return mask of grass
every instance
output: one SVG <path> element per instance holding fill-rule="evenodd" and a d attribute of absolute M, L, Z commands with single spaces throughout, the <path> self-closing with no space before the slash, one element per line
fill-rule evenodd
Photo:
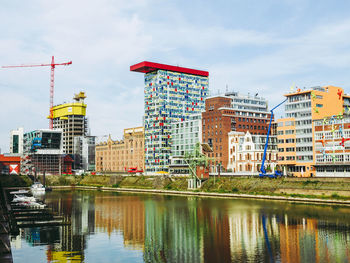
<path fill-rule="evenodd" d="M 210 178 L 204 182 L 201 189 L 197 189 L 196 191 L 223 193 L 263 195 L 292 197 L 311 198 L 342 200 L 350 200 L 350 197 L 341 196 L 338 191 L 350 191 L 350 185 L 348 182 L 340 181 L 300 180 L 292 180 L 289 178 L 282 178 L 274 179 L 266 178 L 262 179 L 258 178 L 240 178 L 234 177 L 230 178 L 222 177 L 218 178 Z M 76 185 L 101 187 L 105 187 L 145 189 L 159 189 L 181 191 L 187 191 L 188 183 L 186 177 L 180 177 L 172 178 L 157 176 L 135 176 L 107 175 L 88 175 L 84 176 L 46 176 L 46 181 L 47 185 Z M 30 186 L 32 182 L 27 176 L 4 175 L 0 177 L 2 183 L 5 187 L 14 186 Z M 307 190 L 322 190 L 322 194 L 315 193 L 315 191 L 311 194 L 307 194 Z M 296 193 L 286 194 L 288 189 L 294 189 Z"/>

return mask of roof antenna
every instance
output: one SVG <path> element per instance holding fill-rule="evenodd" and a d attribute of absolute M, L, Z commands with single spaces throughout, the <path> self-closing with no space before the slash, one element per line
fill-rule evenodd
<path fill-rule="evenodd" d="M 226 84 L 226 94 L 228 91 L 228 84 Z"/>

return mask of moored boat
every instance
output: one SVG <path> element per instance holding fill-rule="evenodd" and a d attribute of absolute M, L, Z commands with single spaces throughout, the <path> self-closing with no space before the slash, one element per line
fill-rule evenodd
<path fill-rule="evenodd" d="M 33 194 L 36 193 L 45 193 L 45 187 L 39 182 L 34 182 L 34 183 L 31 187 L 31 191 Z"/>

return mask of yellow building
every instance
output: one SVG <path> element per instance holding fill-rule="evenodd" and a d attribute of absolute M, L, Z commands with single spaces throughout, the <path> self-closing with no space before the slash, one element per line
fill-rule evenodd
<path fill-rule="evenodd" d="M 277 135 L 279 155 L 278 164 L 284 167 L 284 172 L 298 177 L 306 177 L 315 176 L 314 143 L 313 120 L 322 119 L 328 116 L 342 114 L 344 105 L 344 89 L 332 86 L 316 87 L 308 89 L 294 91 L 285 95 L 288 100 L 285 106 L 286 118 L 277 120 Z"/>
<path fill-rule="evenodd" d="M 137 127 L 135 128 L 124 129 L 124 136 L 123 140 L 117 141 L 119 140 L 113 141 L 110 135 L 107 141 L 100 143 L 96 145 L 96 171 L 103 172 L 124 172 L 131 168 L 135 168 L 138 170 L 144 170 L 144 127 Z"/>
<path fill-rule="evenodd" d="M 88 127 L 87 123 L 86 114 L 86 109 L 87 105 L 83 102 L 86 97 L 84 92 L 81 92 L 77 94 L 76 93 L 74 98 L 75 102 L 71 103 L 66 103 L 58 105 L 53 107 L 52 111 L 53 125 L 53 129 L 63 129 L 63 150 L 65 154 L 74 154 L 74 136 L 83 136 L 87 134 Z"/>

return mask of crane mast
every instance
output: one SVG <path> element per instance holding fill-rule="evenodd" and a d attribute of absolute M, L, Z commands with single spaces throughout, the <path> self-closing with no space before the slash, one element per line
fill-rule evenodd
<path fill-rule="evenodd" d="M 49 66 L 51 67 L 50 78 L 50 101 L 49 120 L 50 118 L 49 124 L 49 128 L 52 129 L 53 129 L 53 114 L 54 94 L 54 71 L 56 66 L 61 66 L 59 65 L 67 66 L 72 64 L 72 61 L 67 62 L 63 63 L 55 63 L 54 60 L 54 56 L 52 56 L 52 59 L 50 64 L 45 64 L 27 65 L 7 66 L 2 66 L 2 68 L 9 68 L 28 67 L 34 67 Z"/>

